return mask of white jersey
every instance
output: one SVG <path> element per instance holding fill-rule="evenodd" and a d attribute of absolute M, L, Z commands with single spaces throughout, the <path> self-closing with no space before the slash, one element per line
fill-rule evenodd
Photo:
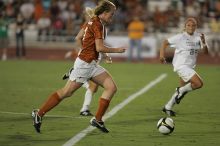
<path fill-rule="evenodd" d="M 183 32 L 167 39 L 171 47 L 175 48 L 175 51 L 173 61 L 172 63 L 175 71 L 181 68 L 186 66 L 192 68 L 194 68 L 196 65 L 197 56 L 199 51 L 202 47 L 201 44 L 200 33 L 194 32 L 194 34 L 192 35 L 190 35 L 185 32 Z"/>

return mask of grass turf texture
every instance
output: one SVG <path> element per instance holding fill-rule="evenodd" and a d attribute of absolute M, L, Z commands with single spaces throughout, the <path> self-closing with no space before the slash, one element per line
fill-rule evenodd
<path fill-rule="evenodd" d="M 156 123 L 160 118 L 165 116 L 160 110 L 173 93 L 178 83 L 178 79 L 177 74 L 173 73 L 171 65 L 149 64 L 143 64 L 115 63 L 111 65 L 102 64 L 112 75 L 118 86 L 118 91 L 111 103 L 109 110 L 140 89 L 163 73 L 167 73 L 167 77 L 147 92 L 130 103 L 111 118 L 106 121 L 106 125 L 110 130 L 110 134 L 105 134 L 96 129 L 75 145 L 78 146 L 147 146 L 170 146 L 174 145 L 183 146 L 211 146 L 216 146 L 220 145 L 220 109 L 219 111 L 220 95 L 220 81 L 219 77 L 220 73 L 220 66 L 198 65 L 197 71 L 204 80 L 204 86 L 201 90 L 194 91 L 186 95 L 180 105 L 175 106 L 174 110 L 177 112 L 177 117 L 173 118 L 175 125 L 175 130 L 171 135 L 167 136 L 161 135 L 156 128 Z M 37 134 L 34 130 L 30 113 L 33 108 L 38 108 L 47 99 L 48 95 L 65 84 L 60 77 L 72 66 L 72 62 L 58 61 L 15 61 L 0 62 L 0 112 L 0 146 L 60 146 L 82 130 L 88 127 L 89 123 L 90 117 L 79 117 L 79 111 L 83 101 L 85 90 L 84 88 L 79 89 L 74 95 L 61 103 L 54 109 L 47 114 L 49 115 L 61 115 L 70 117 L 43 117 L 42 134 Z M 102 89 L 100 88 L 93 98 L 91 109 L 93 113 L 96 111 L 99 96 L 101 95 Z M 24 115 L 10 114 L 2 113 L 6 111 L 20 113 L 25 113 Z"/>

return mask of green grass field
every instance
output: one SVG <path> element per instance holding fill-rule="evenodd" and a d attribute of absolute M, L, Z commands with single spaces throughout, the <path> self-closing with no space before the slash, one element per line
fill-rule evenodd
<path fill-rule="evenodd" d="M 173 109 L 177 112 L 177 116 L 172 119 L 175 121 L 175 130 L 171 135 L 165 136 L 159 133 L 156 128 L 157 121 L 161 118 L 166 116 L 160 110 L 173 93 L 178 83 L 178 77 L 172 70 L 172 65 L 148 64 L 141 64 L 115 63 L 111 65 L 102 64 L 104 67 L 109 70 L 118 86 L 118 91 L 111 103 L 109 111 L 114 107 L 126 99 L 130 95 L 136 92 L 165 72 L 167 77 L 147 92 L 141 95 L 127 105 L 115 115 L 106 121 L 106 125 L 110 130 L 110 134 L 105 134 L 96 129 L 78 142 L 75 146 L 187 146 L 220 146 L 220 112 L 219 108 L 220 104 L 220 66 L 198 65 L 197 71 L 204 80 L 204 86 L 202 89 L 189 93 L 180 104 Z M 58 61 L 23 61 L 16 60 L 12 61 L 0 62 L 0 146 L 61 146 L 74 136 L 89 126 L 89 121 L 91 117 L 79 117 L 79 111 L 83 101 L 83 97 L 85 92 L 84 88 L 79 89 L 72 97 L 67 99 L 61 103 L 54 109 L 47 114 L 49 115 L 57 115 L 57 117 L 43 117 L 42 134 L 37 134 L 32 125 L 31 113 L 32 109 L 37 108 L 44 102 L 49 94 L 64 85 L 65 81 L 60 80 L 63 74 L 71 66 L 72 62 Z M 92 100 L 91 110 L 94 114 L 96 110 L 98 99 L 102 91 L 101 87 Z"/>

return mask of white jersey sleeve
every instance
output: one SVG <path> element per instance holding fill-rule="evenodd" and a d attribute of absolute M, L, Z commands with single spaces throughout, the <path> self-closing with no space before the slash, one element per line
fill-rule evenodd
<path fill-rule="evenodd" d="M 178 46 L 176 44 L 181 40 L 181 36 L 183 35 L 180 34 L 178 34 L 169 38 L 168 39 L 169 45 L 172 47 L 176 48 Z"/>

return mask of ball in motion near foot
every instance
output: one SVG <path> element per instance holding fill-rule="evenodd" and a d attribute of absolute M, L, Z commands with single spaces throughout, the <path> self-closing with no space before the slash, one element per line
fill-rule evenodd
<path fill-rule="evenodd" d="M 157 129 L 158 127 L 159 132 L 165 135 L 167 135 L 173 132 L 174 128 L 175 125 L 173 120 L 171 118 L 167 117 L 163 118 L 162 118 L 158 121 L 157 125 Z"/>

